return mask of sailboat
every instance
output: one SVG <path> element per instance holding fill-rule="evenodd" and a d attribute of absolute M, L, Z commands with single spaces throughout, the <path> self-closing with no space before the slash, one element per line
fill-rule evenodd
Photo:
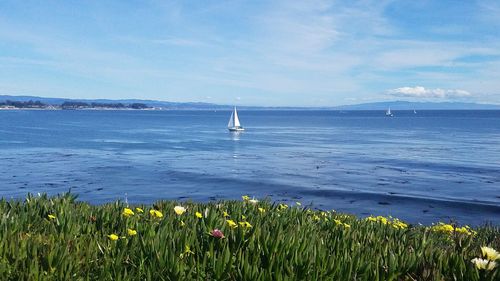
<path fill-rule="evenodd" d="M 413 110 L 413 113 L 416 114 L 417 114 L 416 110 Z"/>
<path fill-rule="evenodd" d="M 228 130 L 234 132 L 240 131 L 244 131 L 244 129 L 241 125 L 238 116 L 238 114 L 235 106 L 230 117 L 228 124 Z"/>
<path fill-rule="evenodd" d="M 391 111 L 389 107 L 388 110 L 387 110 L 385 115 L 389 117 L 393 117 L 394 116 L 392 112 L 391 114 Z"/>

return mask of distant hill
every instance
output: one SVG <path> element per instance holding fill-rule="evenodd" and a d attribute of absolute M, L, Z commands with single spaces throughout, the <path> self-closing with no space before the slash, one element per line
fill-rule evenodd
<path fill-rule="evenodd" d="M 390 102 L 380 102 L 368 103 L 352 105 L 338 106 L 333 109 L 342 110 L 385 110 L 389 108 L 392 110 L 486 110 L 486 109 L 490 110 L 495 109 L 500 110 L 500 105 L 486 104 L 471 103 L 455 102 L 420 102 L 398 101 L 392 101 Z"/>
<path fill-rule="evenodd" d="M 238 108 L 252 110 L 268 110 L 272 109 L 279 110 L 313 110 L 317 109 L 330 110 L 385 110 L 390 107 L 393 110 L 500 110 L 500 105 L 456 102 L 420 102 L 398 101 L 392 101 L 388 102 L 379 102 L 350 105 L 346 105 L 333 107 L 271 107 L 249 106 L 238 106 Z M 151 107 L 167 109 L 190 110 L 194 109 L 199 110 L 221 110 L 230 109 L 232 105 L 223 105 L 199 102 L 184 102 L 186 103 L 151 100 L 133 99 L 122 99 L 118 100 L 104 99 L 79 99 L 51 98 L 32 96 L 22 96 L 0 95 L 0 102 L 5 102 L 6 100 L 23 102 L 32 101 L 40 101 L 41 103 L 59 106 L 66 102 L 106 103 L 119 103 L 128 104 L 141 103 Z"/>

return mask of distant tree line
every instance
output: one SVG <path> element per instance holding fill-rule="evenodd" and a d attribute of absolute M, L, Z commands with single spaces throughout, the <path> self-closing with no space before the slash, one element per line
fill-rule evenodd
<path fill-rule="evenodd" d="M 148 108 L 150 107 L 145 104 L 141 103 L 134 103 L 127 105 L 126 105 L 122 103 L 100 103 L 94 102 L 90 103 L 74 101 L 65 101 L 61 106 L 62 109 L 71 109 L 92 108 L 109 108 L 122 109 L 126 108 L 139 109 L 143 109 Z"/>
<path fill-rule="evenodd" d="M 130 108 L 135 109 L 145 109 L 150 107 L 145 104 L 141 103 L 133 103 L 129 105 Z"/>
<path fill-rule="evenodd" d="M 25 101 L 15 101 L 7 100 L 3 102 L 0 102 L 0 106 L 6 107 L 4 106 L 9 106 L 17 108 L 42 108 L 47 106 L 47 105 L 39 101 L 31 101 L 33 100 Z"/>
<path fill-rule="evenodd" d="M 133 103 L 128 105 L 121 103 L 101 103 L 95 102 L 89 103 L 77 101 L 66 101 L 60 105 L 60 109 L 74 109 L 97 108 L 106 108 L 123 109 L 127 108 L 134 109 L 145 109 L 150 107 L 145 104 L 141 103 Z M 39 101 L 35 101 L 31 100 L 27 101 L 15 101 L 8 100 L 4 101 L 0 101 L 0 107 L 28 108 L 47 108 L 51 105 L 45 104 Z M 54 107 L 59 107 L 56 105 L 52 105 Z"/>

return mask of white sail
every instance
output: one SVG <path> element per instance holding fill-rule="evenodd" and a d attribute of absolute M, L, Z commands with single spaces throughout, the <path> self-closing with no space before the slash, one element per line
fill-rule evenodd
<path fill-rule="evenodd" d="M 236 106 L 232 115 L 233 116 L 234 114 L 234 126 L 237 127 L 241 127 L 240 123 L 236 109 Z"/>
<path fill-rule="evenodd" d="M 233 115 L 234 117 L 234 112 L 232 112 L 231 116 L 228 123 L 228 128 L 230 128 L 234 127 L 234 122 Z"/>
<path fill-rule="evenodd" d="M 386 115 L 391 115 L 391 111 L 389 107 L 387 111 L 386 110 Z"/>

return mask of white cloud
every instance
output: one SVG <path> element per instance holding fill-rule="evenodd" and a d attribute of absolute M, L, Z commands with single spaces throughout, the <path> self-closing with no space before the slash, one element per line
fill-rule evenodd
<path fill-rule="evenodd" d="M 465 90 L 457 89 L 442 89 L 438 88 L 434 89 L 427 89 L 421 86 L 417 86 L 415 87 L 403 87 L 390 90 L 388 92 L 389 95 L 400 97 L 415 98 L 445 99 L 450 99 L 471 97 L 472 95 L 471 93 Z"/>

